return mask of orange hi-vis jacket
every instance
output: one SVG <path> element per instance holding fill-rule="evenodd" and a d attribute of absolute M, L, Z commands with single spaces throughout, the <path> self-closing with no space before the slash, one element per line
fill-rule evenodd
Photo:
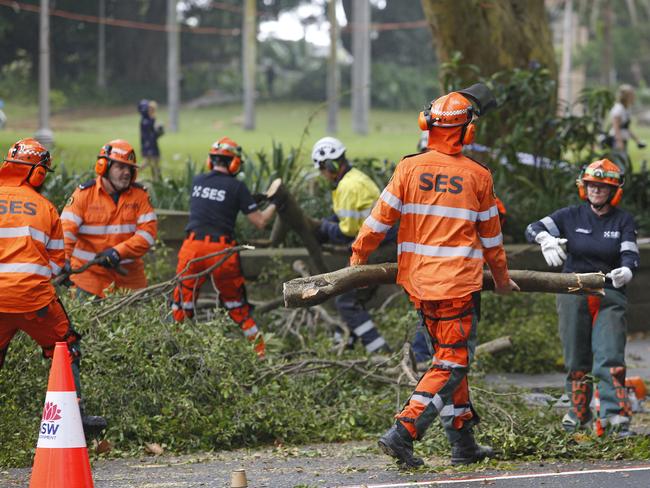
<path fill-rule="evenodd" d="M 154 243 L 157 235 L 157 218 L 145 189 L 135 184 L 120 194 L 117 205 L 103 186 L 100 175 L 95 180 L 79 186 L 66 205 L 61 215 L 64 233 L 66 258 L 70 259 L 72 268 L 77 268 L 108 248 L 114 248 L 121 257 L 120 263 L 128 273 L 125 277 L 114 270 L 95 265 L 82 273 L 72 275 L 71 280 L 80 288 L 101 297 L 105 296 L 103 291 L 112 284 L 118 288 L 140 289 L 146 286 L 143 262 L 141 258 Z"/>
<path fill-rule="evenodd" d="M 44 308 L 56 298 L 56 291 L 50 281 L 51 277 L 59 273 L 65 264 L 63 232 L 58 213 L 54 205 L 28 184 L 16 186 L 4 186 L 0 186 L 0 292 L 2 296 L 0 303 L 0 313 L 20 313 L 31 312 Z"/>
<path fill-rule="evenodd" d="M 388 185 L 382 193 L 370 216 L 366 219 L 353 245 L 352 263 L 365 263 L 370 253 L 379 245 L 388 229 L 399 219 L 398 248 L 398 273 L 397 280 L 416 301 L 436 301 L 463 297 L 482 289 L 482 273 L 484 258 L 489 266 L 498 285 L 507 286 L 509 279 L 491 173 L 487 168 L 461 154 L 446 154 L 432 149 L 427 152 L 404 158 L 398 165 Z"/>

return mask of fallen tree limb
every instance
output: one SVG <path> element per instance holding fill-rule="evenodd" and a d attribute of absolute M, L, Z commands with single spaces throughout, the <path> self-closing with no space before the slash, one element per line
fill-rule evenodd
<path fill-rule="evenodd" d="M 315 276 L 294 279 L 284 283 L 283 292 L 286 307 L 304 307 L 319 304 L 332 297 L 353 289 L 371 285 L 395 283 L 397 272 L 397 263 L 386 263 L 384 264 L 354 266 Z M 601 273 L 557 273 L 522 270 L 510 270 L 510 276 L 519 286 L 522 292 L 537 292 L 598 295 L 604 295 L 604 284 L 605 276 Z M 491 273 L 484 270 L 483 283 L 483 290 L 494 290 L 494 285 Z"/>
<path fill-rule="evenodd" d="M 489 354 L 493 354 L 512 348 L 512 342 L 510 336 L 504 336 L 485 343 L 477 346 L 475 353 L 476 355 Z"/>

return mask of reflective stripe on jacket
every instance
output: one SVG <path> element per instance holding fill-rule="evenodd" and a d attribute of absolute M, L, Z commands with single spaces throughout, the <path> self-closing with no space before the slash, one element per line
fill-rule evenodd
<path fill-rule="evenodd" d="M 372 179 L 356 168 L 351 168 L 343 177 L 339 182 L 336 188 L 332 192 L 333 209 L 339 220 L 339 227 L 342 233 L 349 237 L 353 237 L 357 235 L 365 219 L 369 216 L 373 206 L 379 197 L 379 189 Z"/>
<path fill-rule="evenodd" d="M 482 288 L 483 259 L 487 262 L 498 284 L 507 285 L 509 278 L 491 175 L 488 169 L 461 154 L 449 155 L 431 150 L 425 153 L 403 159 L 398 165 L 388 185 L 382 193 L 370 216 L 366 220 L 353 246 L 353 259 L 363 263 L 379 244 L 390 227 L 400 218 L 398 238 L 398 281 L 412 297 L 421 300 L 443 300 L 465 296 Z"/>
<path fill-rule="evenodd" d="M 118 286 L 128 288 L 140 288 L 146 286 L 143 263 L 141 258 L 155 242 L 157 234 L 157 217 L 149 201 L 148 194 L 142 187 L 133 185 L 127 190 L 121 193 L 117 205 L 103 187 L 101 177 L 97 177 L 94 185 L 86 187 L 82 185 L 75 191 L 61 215 L 64 232 L 66 257 L 71 260 L 71 266 L 75 268 L 94 258 L 96 254 L 112 247 L 120 254 L 122 266 L 128 271 L 128 276 L 120 276 L 115 271 L 95 266 L 80 274 L 72 276 L 72 280 L 83 289 L 102 297 L 101 291 L 113 282 Z"/>
<path fill-rule="evenodd" d="M 56 208 L 44 197 L 27 184 L 19 186 L 0 186 L 0 289 L 2 296 L 0 303 L 0 312 L 11 313 L 31 312 L 46 307 L 56 296 L 56 291 L 50 282 L 51 278 L 59 273 L 64 265 L 64 246 L 62 226 Z"/>

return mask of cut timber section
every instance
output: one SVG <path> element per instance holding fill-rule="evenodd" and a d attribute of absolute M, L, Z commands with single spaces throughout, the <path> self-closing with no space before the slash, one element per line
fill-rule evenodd
<path fill-rule="evenodd" d="M 371 285 L 395 283 L 397 272 L 397 263 L 392 263 L 383 264 L 354 266 L 323 274 L 294 279 L 283 284 L 283 293 L 286 307 L 292 308 L 313 306 L 321 303 L 332 297 L 353 289 Z M 605 276 L 601 273 L 586 273 L 582 274 L 541 272 L 525 270 L 510 270 L 510 276 L 518 285 L 522 292 L 537 292 L 579 294 L 604 295 Z M 484 271 L 483 282 L 483 290 L 494 290 L 494 284 L 490 271 Z"/>

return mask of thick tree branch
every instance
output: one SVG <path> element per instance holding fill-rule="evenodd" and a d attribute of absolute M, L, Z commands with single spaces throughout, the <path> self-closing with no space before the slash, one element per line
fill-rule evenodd
<path fill-rule="evenodd" d="M 355 266 L 345 268 L 332 272 L 308 277 L 298 278 L 284 283 L 283 291 L 286 307 L 305 307 L 319 304 L 330 298 L 355 288 L 379 284 L 394 284 L 397 274 L 397 263 L 386 263 L 384 264 Z M 583 273 L 585 274 L 540 272 L 524 270 L 510 270 L 511 277 L 519 286 L 522 292 L 537 292 L 604 295 L 604 275 L 600 273 Z M 483 290 L 494 290 L 494 285 L 491 273 L 484 270 L 483 285 Z"/>

